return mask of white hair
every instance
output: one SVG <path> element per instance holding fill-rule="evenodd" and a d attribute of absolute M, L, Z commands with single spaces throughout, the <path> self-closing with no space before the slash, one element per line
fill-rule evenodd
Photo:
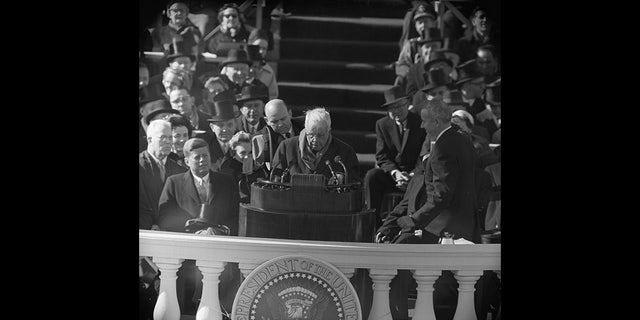
<path fill-rule="evenodd" d="M 324 109 L 323 107 L 319 107 L 306 112 L 305 123 L 305 128 L 307 129 L 315 126 L 319 126 L 327 129 L 327 130 L 331 129 L 331 120 L 329 112 Z"/>
<path fill-rule="evenodd" d="M 162 131 L 166 129 L 170 130 L 171 132 L 171 125 L 169 121 L 161 119 L 157 119 L 150 122 L 148 126 L 146 131 L 147 137 L 150 137 L 152 133 L 156 132 L 157 131 Z"/>

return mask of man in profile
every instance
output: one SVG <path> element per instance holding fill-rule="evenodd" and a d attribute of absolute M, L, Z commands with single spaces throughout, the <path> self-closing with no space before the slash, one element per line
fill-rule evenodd
<path fill-rule="evenodd" d="M 476 157 L 474 148 L 470 140 L 451 126 L 452 114 L 449 107 L 440 99 L 428 101 L 426 108 L 421 111 L 422 127 L 429 137 L 434 137 L 428 155 L 423 156 L 424 175 L 421 181 L 412 179 L 402 200 L 387 217 L 376 238 L 378 242 L 385 242 L 419 244 L 437 244 L 445 232 L 453 234 L 454 239 L 463 238 L 480 244 L 480 236 L 475 211 L 475 196 Z M 415 286 L 415 281 L 408 270 L 398 270 L 398 274 L 391 284 L 391 308 L 394 319 L 408 319 L 407 296 L 410 286 Z M 435 283 L 434 301 L 450 305 L 455 311 L 455 280 L 450 272 L 443 272 L 443 276 Z"/>

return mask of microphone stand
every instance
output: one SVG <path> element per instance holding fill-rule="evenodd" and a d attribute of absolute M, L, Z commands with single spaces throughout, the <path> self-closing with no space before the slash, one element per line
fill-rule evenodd
<path fill-rule="evenodd" d="M 338 179 L 335 173 L 330 164 L 330 161 L 328 160 L 326 160 L 325 163 L 330 170 L 333 178 L 335 182 L 336 186 L 339 182 Z"/>

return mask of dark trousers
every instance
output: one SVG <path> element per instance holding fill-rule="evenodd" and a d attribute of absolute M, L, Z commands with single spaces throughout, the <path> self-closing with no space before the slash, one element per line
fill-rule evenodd
<path fill-rule="evenodd" d="M 381 207 L 384 194 L 388 192 L 404 192 L 396 187 L 396 183 L 389 173 L 380 168 L 374 168 L 367 171 L 364 180 L 365 194 L 365 198 L 370 208 L 375 209 L 377 218 L 376 225 L 376 230 L 381 226 L 388 213 L 386 212 L 381 212 Z"/>
<path fill-rule="evenodd" d="M 435 281 L 434 285 L 433 300 L 434 309 L 437 320 L 452 320 L 455 314 L 458 298 L 458 284 L 452 271 L 444 270 L 439 279 Z M 487 313 L 491 311 L 495 317 L 501 300 L 500 285 L 496 274 L 492 271 L 485 271 L 484 273 L 476 283 L 475 288 L 476 289 L 474 297 L 476 313 L 478 320 L 485 320 Z M 394 320 L 403 319 L 408 319 L 408 292 L 417 292 L 417 284 L 409 270 L 398 270 L 397 276 L 391 281 L 390 288 L 390 307 L 392 316 Z M 422 237 L 418 237 L 411 233 L 406 233 L 399 236 L 394 243 L 423 244 L 438 244 L 438 237 L 427 232 L 423 231 Z"/>

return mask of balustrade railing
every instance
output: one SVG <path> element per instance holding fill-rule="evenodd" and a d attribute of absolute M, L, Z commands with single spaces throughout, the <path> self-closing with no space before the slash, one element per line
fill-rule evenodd
<path fill-rule="evenodd" d="M 434 307 L 432 301 L 434 283 L 444 270 L 452 270 L 459 285 L 458 300 L 454 320 L 476 319 L 474 300 L 474 285 L 486 269 L 499 272 L 501 249 L 499 244 L 432 245 L 412 244 L 387 244 L 286 240 L 221 236 L 206 236 L 158 231 L 139 230 L 139 256 L 150 257 L 161 272 L 159 294 L 154 311 L 154 320 L 176 320 L 181 317 L 176 294 L 176 272 L 185 259 L 195 260 L 203 275 L 203 293 L 195 319 L 222 320 L 218 299 L 218 278 L 228 262 L 237 262 L 244 277 L 263 263 L 280 256 L 300 255 L 316 258 L 334 266 L 349 278 L 353 275 L 356 269 L 368 269 L 373 283 L 373 300 L 368 319 L 391 319 L 389 304 L 389 284 L 399 270 L 410 270 L 418 285 L 418 292 L 413 319 L 435 319 Z"/>

